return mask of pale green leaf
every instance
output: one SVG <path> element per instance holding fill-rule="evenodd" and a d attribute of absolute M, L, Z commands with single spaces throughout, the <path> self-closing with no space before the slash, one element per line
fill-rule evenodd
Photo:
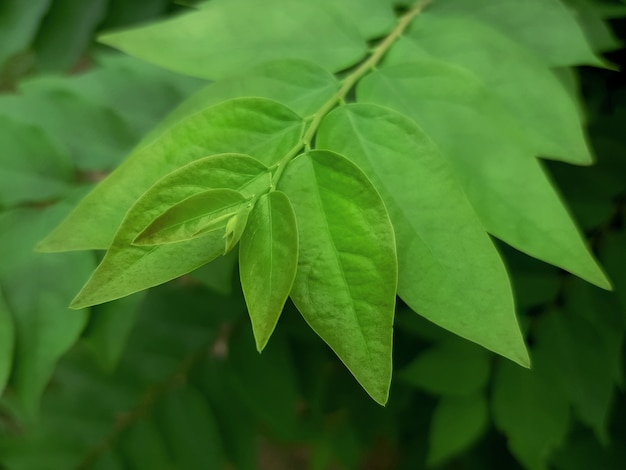
<path fill-rule="evenodd" d="M 13 319 L 3 295 L 2 291 L 0 289 L 0 394 L 4 393 L 3 392 L 11 371 L 14 353 L 15 333 L 15 328 Z"/>
<path fill-rule="evenodd" d="M 360 167 L 378 188 L 389 211 L 396 235 L 399 258 L 398 294 L 412 309 L 440 326 L 524 365 L 528 365 L 528 358 L 515 316 L 512 294 L 505 268 L 493 244 L 471 206 L 447 161 L 428 137 L 409 119 L 391 110 L 373 105 L 357 104 L 339 108 L 326 117 L 321 126 L 316 142 L 317 147 L 334 150 L 350 159 Z"/>
<path fill-rule="evenodd" d="M 583 132 L 581 118 L 577 103 L 548 66 L 512 40 L 485 24 L 469 18 L 442 18 L 426 14 L 419 18 L 419 26 L 403 38 L 391 51 L 386 63 L 395 64 L 431 57 L 464 67 L 476 74 L 493 94 L 502 100 L 503 104 L 512 112 L 532 139 L 532 149 L 536 155 L 581 164 L 590 164 L 592 160 Z"/>
<path fill-rule="evenodd" d="M 241 284 L 252 323 L 257 349 L 262 351 L 275 328 L 294 281 L 298 262 L 298 235 L 295 215 L 289 199 L 281 191 L 273 191 L 258 200 L 249 216 L 248 225 L 241 239 L 239 251 L 239 260 Z"/>
<path fill-rule="evenodd" d="M 470 2 L 463 0 L 446 0 L 432 3 L 426 14 L 441 16 L 457 16 L 475 19 L 487 23 L 507 35 L 517 43 L 525 46 L 552 66 L 591 65 L 601 65 L 602 61 L 594 54 L 586 39 L 584 32 L 568 8 L 559 0 L 525 0 L 521 2 L 517 0 L 474 0 Z"/>
<path fill-rule="evenodd" d="M 522 369 L 508 362 L 500 361 L 494 381 L 492 404 L 492 412 L 496 427 L 507 436 L 509 451 L 529 470 L 547 470 L 549 459 L 554 450 L 563 444 L 569 428 L 569 405 L 567 400 L 553 382 L 545 379 L 535 371 Z"/>
<path fill-rule="evenodd" d="M 384 35 L 393 28 L 396 22 L 396 18 L 390 4 L 384 1 L 378 0 L 318 0 L 316 3 L 325 4 L 334 9 L 345 17 L 352 19 L 363 37 L 368 39 L 380 37 Z"/>
<path fill-rule="evenodd" d="M 233 154 L 222 154 L 203 158 L 188 164 L 158 181 L 130 208 L 101 264 L 72 303 L 73 309 L 96 304 L 116 299 L 165 282 L 190 272 L 224 253 L 223 231 L 213 231 L 193 239 L 177 243 L 149 246 L 133 245 L 133 241 L 152 221 L 176 204 L 196 194 L 212 189 L 231 189 L 249 197 L 257 193 L 260 188 L 268 189 L 270 185 L 270 174 L 262 163 L 248 156 Z"/>
<path fill-rule="evenodd" d="M 226 254 L 234 248 L 241 238 L 246 227 L 250 211 L 253 207 L 251 202 L 241 207 L 226 223 L 224 238 L 225 244 L 224 254 Z"/>
<path fill-rule="evenodd" d="M 434 410 L 429 433 L 429 451 L 427 459 L 429 465 L 439 465 L 469 449 L 475 442 L 479 440 L 487 429 L 488 423 L 488 410 L 486 398 L 483 393 L 473 395 L 454 397 L 444 397 L 440 399 Z"/>
<path fill-rule="evenodd" d="M 159 135 L 166 129 L 191 114 L 229 99 L 253 96 L 271 99 L 289 107 L 301 116 L 308 116 L 316 112 L 339 88 L 340 84 L 334 76 L 318 65 L 305 61 L 293 60 L 278 60 L 258 65 L 240 73 L 210 84 L 192 95 L 177 108 L 144 139 L 144 143 Z"/>
<path fill-rule="evenodd" d="M 401 378 L 408 383 L 436 395 L 455 396 L 476 394 L 485 387 L 489 378 L 491 356 L 483 349 L 467 341 L 457 338 L 453 338 L 442 342 L 418 355 L 415 359 L 399 372 Z"/>
<path fill-rule="evenodd" d="M 228 101 L 191 115 L 148 145 L 140 147 L 118 168 L 95 188 L 78 206 L 62 224 L 38 246 L 43 251 L 61 251 L 87 249 L 105 249 L 110 245 L 116 231 L 130 206 L 160 178 L 190 162 L 209 155 L 229 152 L 250 154 L 267 164 L 273 164 L 298 143 L 302 132 L 303 120 L 287 108 L 273 101 L 257 98 L 246 98 Z"/>
<path fill-rule="evenodd" d="M 379 69 L 364 79 L 357 90 L 359 100 L 373 102 L 391 107 L 407 114 L 434 140 L 453 164 L 472 206 L 489 232 L 514 247 L 537 258 L 565 269 L 603 288 L 609 288 L 610 284 L 590 253 L 582 237 L 552 185 L 524 139 L 515 130 L 508 115 L 492 97 L 490 92 L 474 75 L 463 69 L 438 61 L 421 61 Z"/>
<path fill-rule="evenodd" d="M 306 2 L 298 0 L 212 0 L 206 7 L 171 19 L 125 31 L 109 33 L 101 36 L 100 40 L 129 54 L 175 71 L 209 79 L 220 79 L 253 65 L 277 59 L 305 59 L 316 63 L 331 71 L 337 71 L 347 68 L 360 60 L 366 53 L 366 43 L 356 26 L 347 18 L 317 2 Z"/>
<path fill-rule="evenodd" d="M 397 267 L 394 234 L 386 209 L 378 193 L 364 174 L 353 164 L 338 154 L 319 150 L 299 156 L 289 164 L 278 186 L 287 194 L 295 210 L 299 235 L 299 250 L 298 269 L 291 296 L 296 306 L 314 331 L 326 341 L 375 401 L 382 404 L 387 401 L 391 372 L 392 328 L 397 280 Z"/>
<path fill-rule="evenodd" d="M 224 229 L 231 218 L 241 210 L 246 204 L 245 198 L 238 192 L 231 189 L 212 189 L 207 191 L 199 192 L 182 200 L 168 209 L 152 221 L 132 242 L 136 245 L 158 245 L 189 240 L 213 230 Z"/>
<path fill-rule="evenodd" d="M 2 236 L 0 247 L 0 285 L 13 317 L 15 328 L 15 358 L 11 377 L 12 385 L 24 410 L 31 415 L 37 412 L 39 398 L 54 369 L 57 360 L 74 344 L 87 321 L 87 311 L 72 312 L 66 307 L 83 279 L 94 269 L 95 263 L 93 255 L 89 253 L 70 253 L 53 256 L 33 253 L 34 244 L 69 210 L 67 206 L 61 204 L 44 209 L 17 209 L 0 214 L 0 232 Z"/>
<path fill-rule="evenodd" d="M 67 190 L 73 174 L 69 156 L 59 147 L 40 129 L 36 127 L 17 123 L 0 115 L 0 183 L 0 206 L 10 206 L 22 203 L 46 201 L 60 196 Z"/>

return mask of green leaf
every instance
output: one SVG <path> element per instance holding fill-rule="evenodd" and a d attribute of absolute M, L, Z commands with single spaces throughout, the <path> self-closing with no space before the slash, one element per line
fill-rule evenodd
<path fill-rule="evenodd" d="M 442 62 L 432 61 L 420 61 L 401 65 L 383 68 L 371 74 L 361 82 L 357 91 L 358 99 L 391 107 L 408 115 L 433 139 L 454 166 L 472 206 L 489 232 L 514 247 L 537 258 L 567 270 L 602 288 L 610 288 L 610 284 L 590 253 L 576 227 L 526 141 L 516 130 L 509 115 L 475 76 L 467 71 Z M 454 129 L 454 138 L 450 137 L 450 129 Z"/>
<path fill-rule="evenodd" d="M 367 177 L 353 164 L 340 155 L 327 151 L 312 151 L 293 160 L 286 169 L 278 185 L 288 196 L 295 210 L 299 235 L 298 269 L 291 296 L 298 309 L 315 332 L 331 347 L 373 399 L 383 405 L 387 400 L 391 375 L 392 328 L 397 280 L 397 263 L 393 229 L 383 202 Z"/>
<path fill-rule="evenodd" d="M 250 212 L 252 208 L 252 203 L 248 203 L 237 211 L 228 221 L 225 228 L 225 232 L 224 236 L 225 244 L 224 254 L 229 253 L 234 248 L 241 238 L 245 230 Z"/>
<path fill-rule="evenodd" d="M 305 2 L 298 0 L 260 0 L 244 2 L 240 0 L 213 0 L 205 8 L 193 11 L 175 18 L 125 31 L 106 34 L 100 37 L 101 42 L 119 49 L 129 54 L 175 71 L 204 78 L 215 79 L 223 78 L 250 66 L 277 59 L 303 59 L 312 61 L 331 71 L 337 71 L 347 68 L 360 60 L 366 52 L 366 43 L 357 28 L 350 20 L 339 15 L 335 11 L 316 2 Z"/>
<path fill-rule="evenodd" d="M 224 229 L 233 217 L 247 204 L 245 199 L 239 192 L 229 189 L 213 189 L 192 195 L 172 206 L 152 221 L 133 241 L 133 245 L 158 245 L 190 240 L 213 230 Z"/>
<path fill-rule="evenodd" d="M 148 468 L 156 470 L 168 470 L 174 467 L 175 463 L 171 454 L 168 448 L 168 444 L 163 436 L 159 431 L 154 421 L 148 417 L 134 423 L 131 427 L 127 428 L 120 438 L 120 443 L 121 451 L 127 468 L 134 469 Z M 147 453 L 146 449 L 151 449 Z"/>
<path fill-rule="evenodd" d="M 262 188 L 270 188 L 270 173 L 262 163 L 245 155 L 223 154 L 203 158 L 188 164 L 158 181 L 130 208 L 102 262 L 83 289 L 73 301 L 72 308 L 78 308 L 113 300 L 168 281 L 190 272 L 224 253 L 223 231 L 212 231 L 190 240 L 163 245 L 142 246 L 132 244 L 138 235 L 154 220 L 173 206 L 194 195 L 212 189 L 223 188 L 241 192 L 244 196 L 251 197 Z"/>
<path fill-rule="evenodd" d="M 251 68 L 246 71 L 212 83 L 195 93 L 184 102 L 152 131 L 143 141 L 146 142 L 189 115 L 229 99 L 253 96 L 271 99 L 289 107 L 301 116 L 308 116 L 313 114 L 336 92 L 340 85 L 337 79 L 323 68 L 316 64 L 301 60 L 287 60 L 283 59 L 261 64 Z"/>
<path fill-rule="evenodd" d="M 489 0 L 474 0 L 470 2 L 463 0 L 446 0 L 448 1 L 434 3 L 425 14 L 441 16 L 456 16 L 475 19 L 487 23 L 510 37 L 516 42 L 525 46 L 552 66 L 591 65 L 602 65 L 602 61 L 594 54 L 586 39 L 584 32 L 568 8 L 559 0 L 526 0 L 522 2 L 515 0 L 500 0 L 496 2 Z"/>
<path fill-rule="evenodd" d="M 0 6 L 0 65 L 3 65 L 6 60 L 14 54 L 26 49 L 34 36 L 41 20 L 49 7 L 51 0 L 34 0 L 26 2 L 19 0 L 4 0 Z"/>
<path fill-rule="evenodd" d="M 486 351 L 467 341 L 457 338 L 453 338 L 442 342 L 418 355 L 412 362 L 399 372 L 399 376 L 408 383 L 436 395 L 451 396 L 462 396 L 476 394 L 486 386 L 490 373 L 490 355 Z"/>
<path fill-rule="evenodd" d="M 439 465 L 469 449 L 472 445 L 482 437 L 488 426 L 488 411 L 487 402 L 483 393 L 473 395 L 454 397 L 444 397 L 439 400 L 433 414 L 429 436 L 429 451 L 427 459 L 429 465 Z"/>
<path fill-rule="evenodd" d="M 60 226 L 37 247 L 43 251 L 61 251 L 87 249 L 105 249 L 110 245 L 117 228 L 132 204 L 160 178 L 184 165 L 206 156 L 226 152 L 249 154 L 270 166 L 298 143 L 301 136 L 303 125 L 302 119 L 287 108 L 273 101 L 257 98 L 245 98 L 225 102 L 192 115 L 149 144 L 139 147 L 129 158 L 90 193 Z"/>
<path fill-rule="evenodd" d="M 484 24 L 470 18 L 442 18 L 426 14 L 419 18 L 419 26 L 403 38 L 390 52 L 386 64 L 398 64 L 431 57 L 467 68 L 482 80 L 486 86 L 518 119 L 531 138 L 533 151 L 538 155 L 579 164 L 590 164 L 592 160 L 583 132 L 581 118 L 577 102 L 571 97 L 568 91 L 547 65 L 508 37 Z"/>
<path fill-rule="evenodd" d="M 89 345 L 104 368 L 109 371 L 113 371 L 120 359 L 125 348 L 127 340 L 136 322 L 139 311 L 139 307 L 145 296 L 143 292 L 105 304 L 96 306 L 91 309 L 89 323 L 84 338 Z"/>
<path fill-rule="evenodd" d="M 239 251 L 239 260 L 241 284 L 252 323 L 257 348 L 259 352 L 263 350 L 273 332 L 294 282 L 298 261 L 298 235 L 294 211 L 286 195 L 279 191 L 273 191 L 259 198 L 250 214 L 247 227 L 241 239 Z"/>
<path fill-rule="evenodd" d="M 494 381 L 493 389 L 492 410 L 496 427 L 507 435 L 509 448 L 513 455 L 529 470 L 546 470 L 552 452 L 563 444 L 569 428 L 569 405 L 567 400 L 553 383 L 545 379 L 535 371 L 528 371 L 506 362 L 500 361 Z"/>
<path fill-rule="evenodd" d="M 363 37 L 370 39 L 382 36 L 392 29 L 396 22 L 396 18 L 390 4 L 380 0 L 318 0 L 318 3 L 324 3 L 342 13 L 344 17 L 351 18 Z"/>
<path fill-rule="evenodd" d="M 388 109 L 372 105 L 357 104 L 342 107 L 329 114 L 322 123 L 316 142 L 317 147 L 333 149 L 356 163 L 379 189 L 389 211 L 397 238 L 399 270 L 398 294 L 412 309 L 440 326 L 524 365 L 528 365 L 528 356 L 516 321 L 511 290 L 506 271 L 493 244 L 473 210 L 447 161 L 428 137 L 409 119 Z"/>
<path fill-rule="evenodd" d="M 68 211 L 68 206 L 59 204 L 43 210 L 27 209 L 17 209 L 0 214 L 0 232 L 2 236 L 0 247 L 0 284 L 13 317 L 15 328 L 15 356 L 11 381 L 20 403 L 28 415 L 36 415 L 39 398 L 55 367 L 57 361 L 75 342 L 86 323 L 87 311 L 72 312 L 66 307 L 81 281 L 94 269 L 94 259 L 91 253 L 71 253 L 51 256 L 33 253 L 32 249 L 38 239 Z"/>
<path fill-rule="evenodd" d="M 15 333 L 15 328 L 13 319 L 5 300 L 2 292 L 0 289 L 0 394 L 3 393 L 12 368 L 13 357 L 14 353 Z"/>
<path fill-rule="evenodd" d="M 22 203 L 46 201 L 60 196 L 67 190 L 73 175 L 69 156 L 51 140 L 39 128 L 17 123 L 0 115 L 0 147 L 2 151 L 0 155 L 0 206 L 12 206 Z"/>

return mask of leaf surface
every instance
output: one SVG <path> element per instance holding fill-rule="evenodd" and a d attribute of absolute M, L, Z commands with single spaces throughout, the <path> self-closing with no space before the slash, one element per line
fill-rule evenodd
<path fill-rule="evenodd" d="M 229 189 L 212 189 L 189 196 L 171 207 L 151 222 L 132 242 L 136 245 L 158 245 L 189 240 L 212 230 L 224 229 L 231 218 L 241 211 L 242 206 L 245 207 L 246 200 L 239 192 Z"/>
<path fill-rule="evenodd" d="M 4 393 L 3 392 L 11 371 L 14 353 L 15 331 L 14 322 L 8 306 L 4 298 L 2 291 L 0 289 L 0 394 Z"/>
<path fill-rule="evenodd" d="M 374 105 L 358 104 L 345 106 L 334 111 L 323 120 L 316 142 L 319 148 L 329 148 L 347 157 L 359 166 L 378 188 L 389 211 L 396 235 L 399 267 L 398 294 L 412 309 L 440 326 L 524 365 L 528 365 L 528 358 L 515 316 L 512 294 L 505 268 L 493 244 L 466 197 L 452 169 L 439 150 L 415 123 L 399 113 Z"/>
<path fill-rule="evenodd" d="M 367 101 L 391 107 L 410 116 L 436 143 L 454 166 L 471 204 L 489 232 L 514 247 L 537 258 L 565 269 L 603 288 L 610 288 L 610 284 L 590 253 L 578 230 L 522 135 L 515 131 L 511 118 L 473 74 L 451 65 L 434 61 L 421 61 L 383 68 L 371 74 L 360 83 L 357 93 L 360 101 Z M 454 129 L 454 135 L 451 139 L 450 129 Z"/>
<path fill-rule="evenodd" d="M 72 308 L 93 305 L 116 299 L 165 282 L 190 272 L 224 253 L 224 231 L 212 231 L 190 240 L 164 245 L 133 245 L 133 241 L 150 223 L 173 206 L 194 195 L 212 189 L 228 189 L 240 192 L 245 196 L 252 196 L 261 188 L 270 188 L 270 173 L 262 163 L 248 156 L 233 154 L 220 154 L 200 159 L 185 166 L 158 181 L 129 210 L 103 260 L 88 282 L 72 303 Z"/>
<path fill-rule="evenodd" d="M 469 449 L 475 442 L 481 438 L 488 426 L 488 405 L 483 393 L 473 395 L 456 397 L 444 397 L 440 399 L 435 408 L 430 426 L 429 439 L 429 451 L 427 459 L 429 465 L 439 465 Z"/>
<path fill-rule="evenodd" d="M 295 210 L 299 235 L 299 248 L 298 269 L 291 296 L 296 306 L 310 326 L 331 347 L 369 394 L 380 404 L 387 402 L 391 370 L 392 328 L 397 280 L 397 266 L 394 233 L 384 204 L 369 180 L 356 166 L 338 154 L 320 150 L 301 155 L 290 163 L 279 183 L 279 188 L 287 194 Z"/>
<path fill-rule="evenodd" d="M 366 43 L 357 27 L 348 19 L 321 4 L 296 0 L 214 0 L 205 7 L 172 19 L 125 31 L 109 33 L 101 36 L 100 40 L 129 54 L 178 72 L 209 79 L 223 78 L 250 66 L 277 59 L 304 59 L 317 63 L 332 72 L 346 68 L 355 63 L 366 53 Z"/>
<path fill-rule="evenodd" d="M 239 256 L 239 268 L 242 288 L 252 323 L 257 349 L 262 352 L 276 325 L 293 285 L 298 264 L 298 234 L 294 210 L 286 195 L 279 191 L 273 191 L 259 198 L 250 214 L 247 227 L 240 241 Z"/>
<path fill-rule="evenodd" d="M 34 0 L 26 2 L 19 0 L 4 0 L 0 6 L 0 64 L 2 64 L 11 56 L 27 48 L 30 42 L 34 37 L 40 22 L 49 7 L 51 0 Z"/>
<path fill-rule="evenodd" d="M 44 251 L 62 251 L 88 249 L 105 249 L 110 245 L 114 235 L 128 209 L 153 184 L 161 177 L 189 163 L 206 156 L 228 152 L 249 154 L 268 164 L 272 164 L 294 147 L 300 138 L 303 126 L 302 119 L 287 108 L 273 101 L 257 98 L 247 98 L 228 101 L 191 115 L 150 144 L 137 150 L 119 167 L 96 187 L 38 248 Z"/>

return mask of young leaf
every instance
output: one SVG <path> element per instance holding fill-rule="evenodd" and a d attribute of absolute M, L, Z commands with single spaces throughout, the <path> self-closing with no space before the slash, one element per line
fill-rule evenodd
<path fill-rule="evenodd" d="M 299 253 L 297 273 L 291 295 L 295 305 L 312 328 L 335 352 L 374 400 L 383 405 L 387 400 L 391 375 L 392 328 L 397 280 L 397 266 L 394 233 L 385 206 L 376 190 L 361 170 L 342 156 L 328 151 L 317 150 L 301 155 L 290 163 L 279 183 L 279 188 L 287 194 L 295 210 L 299 236 Z"/>
<path fill-rule="evenodd" d="M 263 350 L 275 327 L 294 282 L 298 261 L 298 235 L 295 214 L 287 196 L 279 191 L 272 191 L 258 200 L 249 216 L 247 227 L 241 238 L 239 252 L 239 260 L 241 284 L 252 323 L 257 348 L 259 352 Z"/>
<path fill-rule="evenodd" d="M 245 98 L 228 101 L 189 116 L 148 145 L 140 147 L 119 167 L 95 188 L 57 228 L 37 247 L 43 251 L 63 251 L 87 249 L 107 249 L 126 213 L 133 203 L 160 178 L 177 169 L 202 157 L 226 152 L 250 154 L 270 166 L 296 145 L 302 134 L 303 120 L 289 109 L 273 101 L 259 98 Z"/>
<path fill-rule="evenodd" d="M 11 371 L 14 353 L 15 333 L 14 322 L 1 290 L 0 291 L 0 394 L 2 394 Z"/>
<path fill-rule="evenodd" d="M 398 294 L 412 309 L 442 327 L 526 366 L 528 357 L 515 315 L 511 290 L 506 271 L 493 244 L 471 206 L 447 161 L 438 149 L 415 123 L 401 114 L 375 105 L 356 104 L 342 107 L 329 114 L 322 123 L 316 142 L 317 148 L 329 148 L 349 158 L 360 167 L 379 189 L 389 211 L 397 238 L 399 270 Z"/>
<path fill-rule="evenodd" d="M 191 196 L 174 205 L 152 221 L 132 242 L 136 245 L 158 245 L 189 240 L 195 238 L 213 230 L 223 229 L 233 216 L 237 214 L 246 203 L 246 199 L 238 192 L 231 189 L 211 189 Z"/>
<path fill-rule="evenodd" d="M 239 207 L 239 209 L 228 221 L 225 228 L 225 232 L 224 236 L 225 244 L 224 254 L 229 253 L 239 241 L 243 234 L 246 227 L 250 211 L 252 208 L 252 203 L 251 202 Z"/>
<path fill-rule="evenodd" d="M 576 227 L 533 153 L 525 137 L 516 131 L 510 116 L 477 78 L 466 70 L 439 61 L 420 61 L 380 69 L 366 77 L 358 86 L 358 99 L 388 106 L 405 113 L 416 121 L 439 146 L 455 167 L 472 206 L 489 232 L 516 248 L 537 258 L 563 268 L 603 288 L 610 288 L 610 284 L 590 253 Z M 454 129 L 454 135 L 451 139 L 450 129 Z"/>
<path fill-rule="evenodd" d="M 102 262 L 83 289 L 71 304 L 73 308 L 106 302 L 165 282 L 190 272 L 224 253 L 223 231 L 212 231 L 195 238 L 177 243 L 147 246 L 133 245 L 133 241 L 151 222 L 164 213 L 171 207 L 196 194 L 205 192 L 209 189 L 230 189 L 250 198 L 262 188 L 266 190 L 271 186 L 270 174 L 265 165 L 247 155 L 223 154 L 204 158 L 191 163 L 161 179 L 132 206 L 124 220 Z"/>
<path fill-rule="evenodd" d="M 353 22 L 317 2 L 306 2 L 298 0 L 213 0 L 206 7 L 175 18 L 126 31 L 109 33 L 101 36 L 100 41 L 132 55 L 178 72 L 209 79 L 221 79 L 250 66 L 277 59 L 305 59 L 316 63 L 331 71 L 339 71 L 356 63 L 366 52 L 367 43 Z"/>
<path fill-rule="evenodd" d="M 482 392 L 474 395 L 455 397 L 444 397 L 440 399 L 434 411 L 429 434 L 429 451 L 427 459 L 429 465 L 439 465 L 465 451 L 483 435 L 488 425 L 488 410 L 486 398 Z"/>

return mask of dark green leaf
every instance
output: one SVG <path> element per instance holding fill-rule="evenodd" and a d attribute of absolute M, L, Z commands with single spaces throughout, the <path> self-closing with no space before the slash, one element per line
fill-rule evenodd
<path fill-rule="evenodd" d="M 12 366 L 14 352 L 15 334 L 15 329 L 14 322 L 1 290 L 0 291 L 0 394 L 2 394 L 10 374 Z"/>
<path fill-rule="evenodd" d="M 0 67 L 11 56 L 26 49 L 36 32 L 42 17 L 46 12 L 52 0 L 33 0 L 29 1 L 17 0 L 3 0 L 0 6 Z"/>
<path fill-rule="evenodd" d="M 391 372 L 392 327 L 397 279 L 397 268 L 394 233 L 385 206 L 378 193 L 364 174 L 344 157 L 327 151 L 312 151 L 297 158 L 290 163 L 279 183 L 279 188 L 287 194 L 295 210 L 299 235 L 299 250 L 298 269 L 291 296 L 295 304 L 311 327 L 327 342 L 374 400 L 383 404 L 387 401 Z"/>
<path fill-rule="evenodd" d="M 247 227 L 241 239 L 239 257 L 241 284 L 252 323 L 257 349 L 261 352 L 267 343 L 277 323 L 294 281 L 298 262 L 298 235 L 295 215 L 289 199 L 281 191 L 273 191 L 258 200 L 250 214 Z"/>

